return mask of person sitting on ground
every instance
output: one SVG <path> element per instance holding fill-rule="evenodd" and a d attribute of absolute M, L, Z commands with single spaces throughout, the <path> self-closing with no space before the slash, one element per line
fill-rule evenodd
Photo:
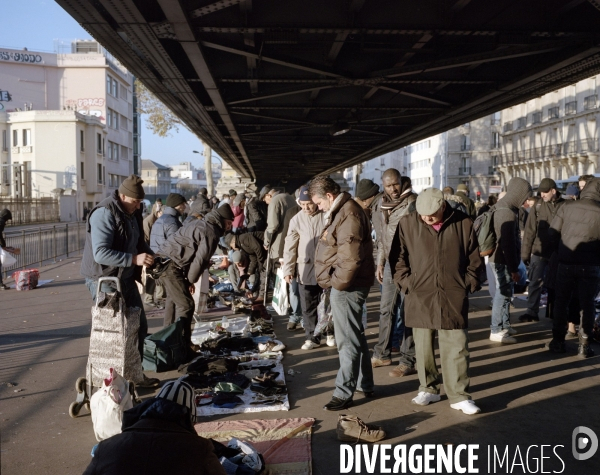
<path fill-rule="evenodd" d="M 6 243 L 4 237 L 4 229 L 7 221 L 12 220 L 12 216 L 11 211 L 5 208 L 0 213 L 0 247 L 6 250 Z M 0 260 L 0 290 L 7 290 L 10 288 L 4 284 L 2 278 L 3 280 L 2 271 L 2 263 Z"/>
<path fill-rule="evenodd" d="M 399 221 L 390 253 L 390 264 L 394 270 L 394 280 L 406 295 L 405 300 L 407 325 L 413 329 L 416 353 L 416 364 L 420 385 L 418 395 L 411 401 L 416 405 L 425 405 L 439 401 L 441 380 L 435 360 L 434 338 L 437 331 L 444 386 L 451 407 L 469 415 L 481 412 L 469 394 L 468 312 L 469 308 L 468 294 L 479 290 L 478 271 L 482 263 L 479 254 L 478 240 L 473 228 L 473 222 L 468 215 L 453 209 L 448 205 L 439 189 L 429 188 L 420 193 L 416 200 L 416 211 L 402 217 Z"/>
<path fill-rule="evenodd" d="M 138 473 L 146 475 L 182 474 L 207 475 L 226 475 L 225 471 L 214 451 L 214 447 L 210 440 L 200 437 L 195 430 L 196 410 L 194 389 L 186 382 L 178 380 L 167 382 L 156 396 L 124 412 L 122 426 L 122 432 L 99 443 L 93 452 L 93 457 L 83 475 L 129 475 Z"/>

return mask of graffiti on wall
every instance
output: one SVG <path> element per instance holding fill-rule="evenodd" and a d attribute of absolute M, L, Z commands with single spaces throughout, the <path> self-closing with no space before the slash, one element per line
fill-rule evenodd
<path fill-rule="evenodd" d="M 91 107 L 103 107 L 105 103 L 105 98 L 81 98 L 79 99 L 71 99 L 66 101 L 65 104 L 70 107 L 77 110 L 85 109 L 89 109 Z"/>
<path fill-rule="evenodd" d="M 42 63 L 42 57 L 38 54 L 32 54 L 25 52 L 22 53 L 16 52 L 0 51 L 0 60 L 5 61 L 12 61 L 26 63 Z"/>

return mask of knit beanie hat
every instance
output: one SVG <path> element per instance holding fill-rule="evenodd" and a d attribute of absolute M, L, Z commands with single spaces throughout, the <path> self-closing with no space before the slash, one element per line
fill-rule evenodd
<path fill-rule="evenodd" d="M 239 251 L 234 251 L 232 254 L 232 262 L 234 263 L 238 263 L 242 261 L 242 253 L 238 250 Z"/>
<path fill-rule="evenodd" d="M 121 183 L 118 190 L 119 193 L 131 198 L 136 199 L 142 200 L 145 196 L 145 192 L 142 186 L 143 180 L 139 177 L 133 174 L 132 174 Z"/>
<path fill-rule="evenodd" d="M 190 384 L 180 380 L 176 380 L 165 383 L 156 397 L 170 400 L 189 409 L 193 422 L 195 420 L 197 413 L 194 390 Z"/>
<path fill-rule="evenodd" d="M 376 195 L 379 191 L 379 185 L 375 184 L 372 180 L 368 179 L 363 179 L 359 181 L 357 187 L 357 191 L 356 195 L 359 199 L 364 200 Z"/>
<path fill-rule="evenodd" d="M 167 198 L 166 201 L 166 206 L 173 208 L 183 203 L 187 203 L 185 197 L 180 194 L 176 193 L 170 193 Z"/>
<path fill-rule="evenodd" d="M 236 196 L 237 194 L 237 193 L 234 189 L 230 189 L 228 193 L 230 197 L 232 196 Z"/>
<path fill-rule="evenodd" d="M 417 198 L 416 203 L 416 208 L 418 213 L 423 216 L 430 216 L 435 214 L 441 207 L 445 200 L 442 191 L 436 188 L 428 188 L 420 193 Z"/>
<path fill-rule="evenodd" d="M 580 193 L 580 191 L 577 185 L 578 184 L 571 183 L 573 184 L 568 185 L 567 190 L 566 188 L 565 195 L 568 196 L 573 196 L 578 197 Z"/>
<path fill-rule="evenodd" d="M 226 220 L 234 220 L 234 215 L 232 210 L 229 204 L 225 203 L 217 208 L 215 211 L 220 217 Z"/>

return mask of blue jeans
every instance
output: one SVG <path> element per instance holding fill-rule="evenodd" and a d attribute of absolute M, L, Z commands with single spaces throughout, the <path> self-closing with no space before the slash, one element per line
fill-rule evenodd
<path fill-rule="evenodd" d="M 391 346 L 398 346 L 402 340 L 405 326 L 404 321 L 404 295 L 397 288 L 393 280 L 389 263 L 386 263 L 384 268 L 383 279 L 381 286 L 380 317 L 379 324 L 379 339 L 373 350 L 373 356 L 380 359 L 387 360 L 391 359 Z M 393 341 L 397 336 L 396 345 L 393 345 Z"/>
<path fill-rule="evenodd" d="M 510 304 L 513 293 L 513 282 L 507 266 L 502 264 L 491 263 L 493 272 L 496 280 L 496 290 L 493 302 L 491 328 L 491 333 L 498 333 L 505 329 L 510 328 Z"/>
<path fill-rule="evenodd" d="M 569 305 L 575 295 L 579 298 L 579 305 L 582 310 L 581 323 L 579 332 L 580 338 L 586 339 L 591 337 L 595 318 L 595 299 L 600 286 L 600 266 L 586 265 L 566 265 L 561 263 L 558 267 L 555 303 L 553 318 L 553 336 L 560 341 L 564 341 L 569 313 Z"/>
<path fill-rule="evenodd" d="M 366 287 L 351 287 L 344 291 L 332 289 L 330 299 L 333 317 L 335 337 L 339 355 L 340 367 L 336 379 L 336 388 L 332 396 L 344 399 L 352 398 L 357 387 L 367 392 L 374 389 L 373 374 L 367 342 L 362 324 L 362 309 L 370 289 Z"/>
<path fill-rule="evenodd" d="M 144 358 L 143 357 L 144 339 L 146 338 L 148 331 L 148 326 L 143 304 L 135 281 L 133 277 L 126 279 L 122 279 L 121 285 L 124 298 L 127 306 L 130 307 L 138 307 L 141 309 L 140 314 L 140 324 L 138 332 L 138 347 L 142 362 Z M 97 288 L 97 281 L 86 277 L 85 282 L 87 287 L 91 294 L 92 298 L 95 303 Z M 108 284 L 103 284 L 101 291 L 108 292 L 113 291 Z"/>
<path fill-rule="evenodd" d="M 293 278 L 289 287 L 289 299 L 291 310 L 289 317 L 289 322 L 298 324 L 303 322 L 303 320 L 299 289 L 297 279 Z"/>

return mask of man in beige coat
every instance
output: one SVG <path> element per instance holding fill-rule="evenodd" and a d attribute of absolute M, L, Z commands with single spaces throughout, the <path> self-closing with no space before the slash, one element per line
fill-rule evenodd
<path fill-rule="evenodd" d="M 299 285 L 300 301 L 302 312 L 303 324 L 306 336 L 306 340 L 301 348 L 308 351 L 321 345 L 321 335 L 315 336 L 314 332 L 318 317 L 317 310 L 321 289 L 317 282 L 314 269 L 314 257 L 318 241 L 323 231 L 325 220 L 324 215 L 312 201 L 308 192 L 308 186 L 301 187 L 298 201 L 302 210 L 291 219 L 284 245 L 283 268 L 285 281 L 290 285 L 295 275 Z M 335 339 L 332 335 L 327 337 L 327 343 L 330 347 L 335 345 Z"/>

